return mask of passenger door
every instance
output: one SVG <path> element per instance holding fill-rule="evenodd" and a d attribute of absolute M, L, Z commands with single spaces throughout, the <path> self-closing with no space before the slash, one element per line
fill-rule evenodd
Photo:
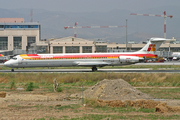
<path fill-rule="evenodd" d="M 22 59 L 19 55 L 17 58 L 18 62 L 18 64 L 22 64 Z"/>

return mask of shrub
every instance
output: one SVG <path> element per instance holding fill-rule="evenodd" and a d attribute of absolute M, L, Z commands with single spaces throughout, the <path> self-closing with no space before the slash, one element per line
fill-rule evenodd
<path fill-rule="evenodd" d="M 10 89 L 15 89 L 16 88 L 14 79 L 13 81 L 11 81 L 10 85 Z"/>
<path fill-rule="evenodd" d="M 26 91 L 33 91 L 34 86 L 33 88 L 33 82 L 31 82 L 28 84 L 27 85 Z"/>
<path fill-rule="evenodd" d="M 57 92 L 62 92 L 63 91 L 62 87 L 58 87 Z"/>

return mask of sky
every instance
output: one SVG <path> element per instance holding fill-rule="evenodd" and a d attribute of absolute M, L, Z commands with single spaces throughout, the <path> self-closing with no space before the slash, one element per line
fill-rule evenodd
<path fill-rule="evenodd" d="M 145 32 L 146 33 L 154 34 L 155 33 L 159 35 L 159 36 L 163 36 L 163 32 L 164 28 L 163 23 L 164 22 L 162 18 L 148 17 L 130 16 L 130 14 L 127 15 L 128 11 L 130 13 L 151 14 L 155 14 L 162 15 L 163 11 L 167 11 L 167 15 L 173 15 L 173 19 L 171 20 L 167 17 L 167 36 L 174 37 L 179 37 L 179 32 L 178 32 L 180 28 L 178 22 L 180 18 L 179 15 L 180 4 L 180 0 L 0 0 L 0 9 L 1 9 L 21 9 L 17 11 L 24 10 L 20 8 L 24 8 L 27 9 L 21 12 L 29 15 L 31 9 L 37 12 L 34 16 L 38 13 L 36 9 L 41 9 L 40 14 L 42 10 L 44 14 L 49 13 L 58 14 L 62 12 L 84 12 L 86 13 L 78 14 L 79 18 L 75 14 L 69 13 L 64 15 L 68 16 L 65 21 L 61 16 L 56 20 L 52 18 L 52 20 L 56 21 L 58 20 L 62 20 L 62 22 L 57 22 L 58 25 L 61 26 L 69 25 L 70 26 L 74 25 L 74 21 L 77 21 L 79 26 L 93 25 L 96 24 L 104 26 L 104 25 L 120 25 L 125 25 L 125 19 L 128 19 L 128 34 Z M 43 30 L 42 35 L 46 35 L 46 33 L 49 33 L 49 26 L 52 26 L 56 23 L 52 23 L 48 26 L 46 22 L 49 22 L 48 19 L 44 20 L 45 19 L 38 20 L 42 17 L 37 16 L 32 20 L 36 20 L 41 22 Z M 109 19 L 99 18 L 103 16 L 105 17 L 112 13 L 117 13 L 116 10 L 121 12 L 118 17 L 112 14 L 112 18 L 118 18 L 113 21 L 110 16 Z M 151 22 L 149 23 L 155 26 L 150 28 L 146 22 L 146 21 L 148 18 Z M 158 33 L 152 29 L 158 24 L 159 29 Z M 53 31 L 57 31 L 61 29 L 52 27 Z M 97 16 L 102 14 L 96 12 L 106 12 L 101 16 Z M 175 27 L 176 29 L 171 35 L 169 31 L 174 30 Z M 59 11 L 57 12 L 47 12 L 43 10 L 54 11 Z M 102 24 L 98 23 L 100 19 L 103 20 Z M 54 34 L 47 37 L 52 36 L 59 33 L 51 32 Z M 125 14 L 126 18 L 124 18 L 120 15 Z M 25 21 L 30 21 L 30 17 L 25 19 L 29 19 Z M 92 20 L 89 16 L 93 16 Z M 88 12 L 94 12 L 89 14 Z M 42 16 L 47 17 L 43 14 Z M 88 18 L 89 21 L 85 20 Z M 62 31 L 64 32 L 63 26 Z M 147 26 L 149 29 L 146 30 Z M 165 9 L 166 6 L 168 10 Z M 108 12 L 113 10 L 113 12 Z M 80 33 L 80 30 L 77 31 Z M 115 23 L 113 24 L 113 22 L 117 22 Z M 116 20 L 118 19 L 121 21 Z M 104 35 L 103 33 L 100 34 Z"/>
<path fill-rule="evenodd" d="M 105 12 L 110 11 L 116 9 L 127 9 L 125 10 L 135 11 L 135 12 L 143 9 L 147 9 L 155 7 L 168 6 L 179 6 L 180 8 L 180 0 L 0 0 L 1 4 L 0 3 L 0 8 L 9 9 L 27 8 L 32 9 L 43 9 L 53 11 L 73 12 Z"/>

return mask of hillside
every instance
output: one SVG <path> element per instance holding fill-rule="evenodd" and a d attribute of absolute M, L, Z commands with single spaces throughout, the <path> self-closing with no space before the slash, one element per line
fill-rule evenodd
<path fill-rule="evenodd" d="M 130 15 L 130 13 L 137 13 L 158 14 L 162 15 L 165 9 L 168 15 L 173 15 L 173 19 L 167 18 L 167 38 L 171 38 L 174 37 L 178 40 L 180 40 L 179 30 L 180 28 L 179 22 L 180 18 L 179 13 L 178 15 L 179 8 L 174 6 L 170 6 L 168 7 L 164 6 L 164 7 L 149 9 L 144 10 L 135 12 L 122 9 L 117 9 L 107 12 L 77 12 L 79 13 L 72 12 L 50 11 L 39 9 L 33 9 L 33 21 L 37 22 L 38 21 L 40 22 L 42 30 L 42 39 L 57 38 L 62 37 L 73 36 L 74 30 L 72 29 L 64 30 L 64 26 L 73 26 L 75 22 L 78 22 L 78 26 L 109 26 L 126 25 L 126 19 L 128 19 L 128 40 L 133 40 L 137 42 L 146 41 L 147 38 L 154 37 L 164 37 L 164 18 L 156 17 L 134 16 Z M 82 29 L 77 29 L 77 37 L 88 39 L 96 39 L 94 40 L 100 39 L 111 42 L 124 43 L 126 36 L 126 28 L 84 28 Z M 31 10 L 27 9 L 0 9 L 0 13 L 1 17 L 21 17 L 25 18 L 25 21 L 28 22 L 31 20 L 30 13 Z"/>

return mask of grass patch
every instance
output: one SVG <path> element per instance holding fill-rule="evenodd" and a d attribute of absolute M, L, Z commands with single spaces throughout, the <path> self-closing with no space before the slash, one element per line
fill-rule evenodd
<path fill-rule="evenodd" d="M 53 88 L 52 84 L 50 85 L 46 85 L 41 88 L 45 89 L 42 91 L 47 92 L 54 92 L 54 88 Z"/>
<path fill-rule="evenodd" d="M 93 73 L 15 73 L 17 74 L 11 73 L 0 73 L 0 78 L 5 78 L 7 82 L 8 83 L 0 83 L 0 89 L 5 90 L 7 90 L 14 87 L 12 86 L 16 85 L 16 88 L 20 87 L 21 88 L 27 88 L 26 83 L 30 83 L 30 82 L 34 83 L 32 88 L 40 88 L 47 92 L 53 92 L 53 79 L 56 78 L 58 83 L 59 83 L 60 89 L 59 91 L 66 90 L 68 86 L 68 91 L 71 93 L 75 92 L 82 91 L 82 85 L 84 89 L 84 90 L 94 85 L 98 82 L 104 79 L 123 79 L 135 87 L 179 87 L 180 85 L 180 74 L 178 73 L 99 73 L 97 72 Z"/>
<path fill-rule="evenodd" d="M 95 108 L 100 107 L 99 104 L 96 99 L 84 99 L 84 104 L 85 102 L 86 106 L 91 107 L 97 107 Z"/>
<path fill-rule="evenodd" d="M 22 107 L 19 105 L 8 105 L 8 107 Z"/>
<path fill-rule="evenodd" d="M 120 119 L 127 119 L 127 117 L 126 116 L 114 115 L 100 115 L 91 114 L 87 115 L 83 116 L 85 117 L 77 118 L 73 118 L 69 120 L 99 120 L 103 119 L 107 120 Z"/>
<path fill-rule="evenodd" d="M 74 94 L 72 93 L 82 92 L 82 85 L 84 90 L 94 85 L 98 82 L 104 79 L 123 79 L 129 83 L 134 87 L 179 87 L 180 85 L 180 74 L 178 73 L 101 73 L 95 72 L 97 73 L 15 73 L 17 74 L 11 73 L 0 73 L 0 78 L 5 78 L 6 82 L 7 83 L 0 83 L 0 91 L 7 91 L 15 85 L 17 89 L 18 88 L 24 88 L 29 89 L 26 91 L 36 90 L 40 90 L 43 92 L 54 92 L 53 86 L 53 82 L 54 78 L 56 78 L 60 88 L 59 89 L 60 92 L 64 92 L 68 89 L 68 94 Z M 171 91 L 159 89 L 148 89 L 138 89 L 156 98 L 169 99 L 173 98 L 174 99 L 180 99 L 180 95 L 178 93 L 180 90 L 175 88 L 174 92 L 171 88 Z"/>
<path fill-rule="evenodd" d="M 2 90 L 6 87 L 7 83 L 0 83 L 0 90 Z"/>
<path fill-rule="evenodd" d="M 15 89 L 16 88 L 15 81 L 13 79 L 10 84 L 10 89 Z"/>
<path fill-rule="evenodd" d="M 39 110 L 45 108 L 45 106 L 43 105 L 35 105 L 34 107 L 38 109 Z"/>
<path fill-rule="evenodd" d="M 58 83 L 64 85 L 62 84 L 66 85 L 68 80 L 68 85 L 79 86 L 83 85 L 86 86 L 91 86 L 104 79 L 123 79 L 128 82 L 132 84 L 134 86 L 139 86 L 143 85 L 148 86 L 180 86 L 180 74 L 178 73 L 101 73 L 95 72 L 97 73 L 16 73 L 18 74 L 10 73 L 0 73 L 0 77 L 6 77 L 7 80 L 10 81 L 14 80 L 16 84 L 17 83 L 23 83 L 30 82 L 37 83 L 43 85 L 48 85 L 53 83 L 53 79 L 56 78 Z"/>
<path fill-rule="evenodd" d="M 104 106 L 102 107 L 97 107 L 95 108 L 99 110 L 97 111 L 102 111 L 107 113 L 111 112 L 118 113 L 124 113 L 137 112 L 150 113 L 154 113 L 155 111 L 155 109 L 150 109 L 140 108 L 126 107 L 114 107 Z"/>
<path fill-rule="evenodd" d="M 180 93 L 179 95 L 180 91 L 180 88 L 136 88 L 139 90 L 143 92 L 144 93 L 146 93 L 155 98 L 164 99 L 180 99 Z"/>
<path fill-rule="evenodd" d="M 162 115 L 156 114 L 158 115 L 154 114 L 156 115 L 152 114 L 146 115 L 126 115 L 124 116 L 120 114 L 114 115 L 110 115 L 94 114 L 84 114 L 83 117 L 70 118 L 69 116 L 62 116 L 64 117 L 60 119 L 56 118 L 58 119 L 50 117 L 49 120 L 113 120 L 126 119 L 135 120 L 133 119 L 137 120 L 146 119 L 155 120 L 159 119 L 157 120 L 161 119 L 163 120 L 166 119 L 179 119 L 180 117 L 180 115 Z M 38 119 L 33 119 L 36 120 L 47 120 L 44 118 L 40 118 Z"/>
<path fill-rule="evenodd" d="M 62 92 L 63 90 L 63 88 L 62 87 L 58 87 L 57 92 Z"/>
<path fill-rule="evenodd" d="M 69 109 L 73 110 L 77 110 L 75 109 L 80 108 L 80 105 L 78 104 L 70 104 L 72 105 L 59 106 L 58 106 L 54 108 L 61 111 Z"/>
<path fill-rule="evenodd" d="M 155 108 L 148 109 L 146 108 L 140 108 L 136 111 L 138 112 L 149 113 L 155 113 Z"/>

